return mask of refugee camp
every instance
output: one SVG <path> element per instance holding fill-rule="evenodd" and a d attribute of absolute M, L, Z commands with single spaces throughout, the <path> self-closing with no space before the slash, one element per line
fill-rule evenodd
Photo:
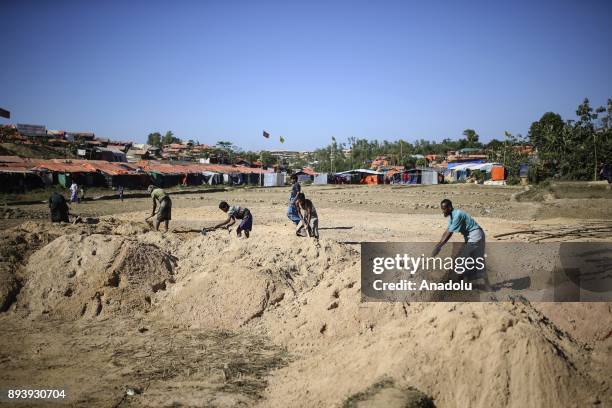
<path fill-rule="evenodd" d="M 3 27 L 0 116 L 0 407 L 145 407 L 369 408 L 612 407 L 612 104 L 610 2 L 591 0 L 583 2 L 417 2 L 413 1 L 329 2 L 186 2 L 52 1 L 2 1 Z"/>

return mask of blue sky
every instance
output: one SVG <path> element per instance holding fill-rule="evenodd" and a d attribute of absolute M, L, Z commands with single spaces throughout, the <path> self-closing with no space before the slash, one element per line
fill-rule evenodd
<path fill-rule="evenodd" d="M 612 1 L 403 1 L 393 2 L 279 1 L 149 2 L 0 0 L 3 29 L 0 106 L 12 111 L 11 123 L 45 124 L 50 129 L 93 131 L 100 137 L 144 141 L 148 132 L 172 130 L 178 137 L 210 144 L 227 139 L 246 149 L 313 149 L 327 144 L 332 136 L 343 142 L 350 136 L 394 140 L 458 138 L 464 128 L 475 128 L 483 141 L 502 136 L 505 130 L 526 134 L 530 123 L 547 111 L 559 112 L 564 118 L 573 118 L 576 106 L 587 96 L 595 106 L 612 97 Z M 261 136 L 263 128 L 272 134 L 270 141 Z M 278 136 L 285 136 L 285 144 L 278 143 Z"/>

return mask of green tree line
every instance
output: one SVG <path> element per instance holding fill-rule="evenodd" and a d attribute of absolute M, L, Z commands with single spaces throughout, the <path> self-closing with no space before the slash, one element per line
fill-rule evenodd
<path fill-rule="evenodd" d="M 515 135 L 505 132 L 503 140 L 494 139 L 487 143 L 480 142 L 478 133 L 473 129 L 465 129 L 461 137 L 455 140 L 446 138 L 439 142 L 418 139 L 411 143 L 402 139 L 391 141 L 351 137 L 345 142 L 339 142 L 333 137 L 327 146 L 316 149 L 306 158 L 280 163 L 267 151 L 256 152 L 243 150 L 228 141 L 219 141 L 202 157 L 214 157 L 215 161 L 223 163 L 232 163 L 237 156 L 251 162 L 262 161 L 265 166 L 283 165 L 296 169 L 313 163 L 316 171 L 335 172 L 369 166 L 378 155 L 387 157 L 391 165 L 402 165 L 408 168 L 427 164 L 413 156 L 434 154 L 444 156 L 449 152 L 469 148 L 481 149 L 487 153 L 489 160 L 504 164 L 511 178 L 517 178 L 521 163 L 529 163 L 533 178 L 538 181 L 550 178 L 566 180 L 596 180 L 603 163 L 612 163 L 612 99 L 607 99 L 607 106 L 592 107 L 586 97 L 576 110 L 576 119 L 564 120 L 558 113 L 545 112 L 538 121 L 532 123 L 527 136 Z M 182 142 L 169 130 L 163 136 L 158 132 L 148 134 L 147 143 L 156 146 Z M 528 145 L 534 148 L 533 154 L 520 147 Z"/>
<path fill-rule="evenodd" d="M 529 131 L 529 142 L 536 148 L 537 158 L 536 167 L 539 179 L 588 180 L 597 179 L 599 170 L 604 163 L 610 164 L 612 160 L 612 99 L 608 99 L 606 107 L 601 106 L 593 110 L 589 101 L 586 97 L 576 110 L 577 119 L 564 120 L 558 113 L 546 112 L 540 119 L 532 124 Z"/>

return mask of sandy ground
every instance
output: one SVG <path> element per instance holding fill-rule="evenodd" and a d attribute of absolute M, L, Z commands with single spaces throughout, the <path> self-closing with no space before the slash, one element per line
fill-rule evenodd
<path fill-rule="evenodd" d="M 612 214 L 607 196 L 548 197 L 540 203 L 514 200 L 523 188 L 459 185 L 420 187 L 366 186 L 305 186 L 304 191 L 318 208 L 322 239 L 317 241 L 296 237 L 285 215 L 288 188 L 240 189 L 220 193 L 174 196 L 172 233 L 150 232 L 142 220 L 150 209 L 149 199 L 88 202 L 71 207 L 75 214 L 103 217 L 98 225 L 52 225 L 41 219 L 47 214 L 44 205 L 12 207 L 10 217 L 0 222 L 1 255 L 2 349 L 0 353 L 0 388 L 65 388 L 69 395 L 63 403 L 75 406 L 387 406 L 489 407 L 493 406 L 612 406 L 612 306 L 608 303 L 532 303 L 525 301 L 490 303 L 362 303 L 360 294 L 359 243 L 369 241 L 436 242 L 447 225 L 437 206 L 443 197 L 472 214 L 483 227 L 490 243 L 501 233 L 610 221 Z M 252 209 L 255 227 L 249 241 L 224 231 L 215 231 L 203 236 L 195 231 L 224 219 L 217 207 L 220 200 Z M 602 234 L 587 239 L 612 241 L 610 235 Z M 503 239 L 526 241 L 529 235 L 515 235 Z"/>

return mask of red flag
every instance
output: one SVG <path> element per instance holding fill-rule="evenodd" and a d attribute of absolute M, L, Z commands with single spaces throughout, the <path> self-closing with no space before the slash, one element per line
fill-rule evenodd
<path fill-rule="evenodd" d="M 270 137 L 270 134 L 264 130 L 263 133 L 263 137 L 268 138 Z"/>

